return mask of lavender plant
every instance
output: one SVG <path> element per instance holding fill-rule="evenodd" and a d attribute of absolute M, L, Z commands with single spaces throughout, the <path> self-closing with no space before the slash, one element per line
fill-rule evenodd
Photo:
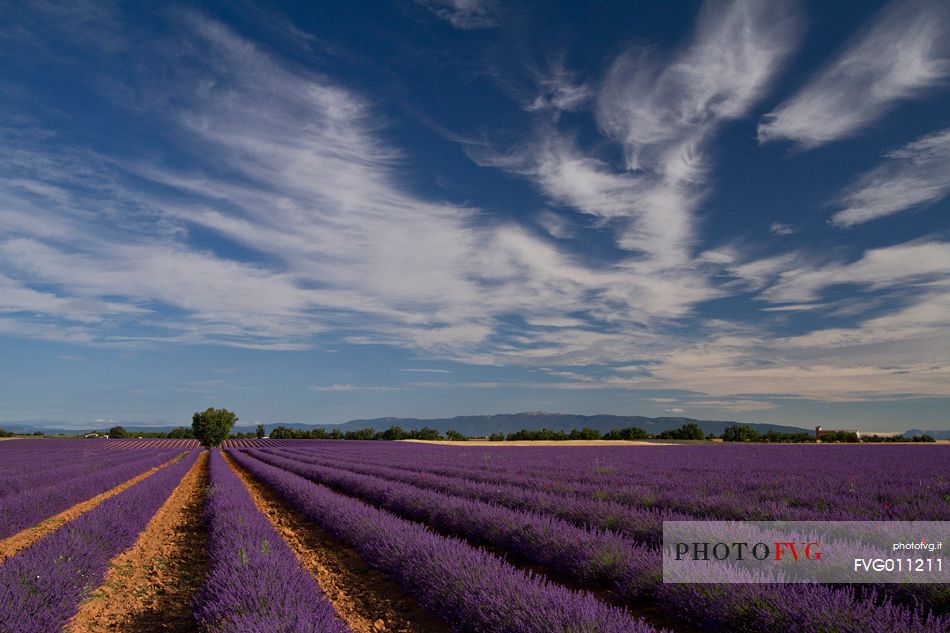
<path fill-rule="evenodd" d="M 307 479 L 252 458 L 238 451 L 230 451 L 235 459 L 319 525 L 356 550 L 367 563 L 390 574 L 425 607 L 450 623 L 457 631 L 476 633 L 524 633 L 542 631 L 573 633 L 636 633 L 656 630 L 622 610 L 607 606 L 588 593 L 574 592 L 518 570 L 497 557 L 459 540 L 440 536 L 422 526 L 315 485 Z"/>
<path fill-rule="evenodd" d="M 79 603 L 90 591 L 102 583 L 110 560 L 133 544 L 150 519 L 198 457 L 198 451 L 193 450 L 185 457 L 115 496 L 0 564 L 0 633 L 59 633 L 76 611 Z"/>
<path fill-rule="evenodd" d="M 208 558 L 210 571 L 195 603 L 196 621 L 210 631 L 238 631 L 246 633 L 344 633 L 350 630 L 339 617 L 309 572 L 303 569 L 285 542 L 255 505 L 244 485 L 223 460 L 219 449 L 212 449 L 209 466 L 210 485 L 204 518 L 209 532 Z"/>

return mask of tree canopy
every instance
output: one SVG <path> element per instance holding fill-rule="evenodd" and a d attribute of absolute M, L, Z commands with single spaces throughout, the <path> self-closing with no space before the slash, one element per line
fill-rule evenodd
<path fill-rule="evenodd" d="M 195 437 L 206 447 L 217 447 L 229 436 L 231 429 L 238 419 L 234 413 L 225 409 L 215 409 L 210 407 L 203 412 L 195 412 L 192 421 L 192 429 Z"/>

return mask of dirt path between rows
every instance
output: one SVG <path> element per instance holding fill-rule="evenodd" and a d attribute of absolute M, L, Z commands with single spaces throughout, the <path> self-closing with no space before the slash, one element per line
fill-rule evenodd
<path fill-rule="evenodd" d="M 426 612 L 391 579 L 383 573 L 367 566 L 357 553 L 308 520 L 305 516 L 281 499 L 267 487 L 254 479 L 250 473 L 222 452 L 229 466 L 236 472 L 250 492 L 255 503 L 283 537 L 304 567 L 314 574 L 317 582 L 337 611 L 355 633 L 441 633 L 450 631 L 449 627 Z"/>
<path fill-rule="evenodd" d="M 208 454 L 205 450 L 169 497 L 152 518 L 133 546 L 113 559 L 103 584 L 84 602 L 65 630 L 71 633 L 126 632 L 130 633 L 189 632 L 197 629 L 193 618 L 192 601 L 205 576 L 207 535 L 202 516 L 208 482 Z"/>
<path fill-rule="evenodd" d="M 0 542 L 0 563 L 71 521 L 96 507 L 106 500 L 118 494 L 155 473 L 159 470 L 177 461 L 183 457 L 184 453 L 139 475 L 115 487 L 85 501 L 77 504 L 58 514 L 44 520 L 34 526 L 23 530 L 5 539 Z"/>

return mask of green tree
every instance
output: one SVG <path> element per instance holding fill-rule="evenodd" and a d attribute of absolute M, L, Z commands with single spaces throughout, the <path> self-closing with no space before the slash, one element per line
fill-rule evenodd
<path fill-rule="evenodd" d="M 256 428 L 256 435 L 257 439 L 261 439 L 265 437 L 266 433 L 265 428 L 262 424 L 258 424 Z"/>
<path fill-rule="evenodd" d="M 438 430 L 428 427 L 423 427 L 422 429 L 410 431 L 408 437 L 411 439 L 427 440 L 431 441 L 444 439 L 441 435 Z"/>
<path fill-rule="evenodd" d="M 343 438 L 347 440 L 374 440 L 377 434 L 375 430 L 371 427 L 364 428 L 353 431 L 348 431 L 344 433 Z"/>
<path fill-rule="evenodd" d="M 699 426 L 693 423 L 687 423 L 676 429 L 664 431 L 657 435 L 658 438 L 663 439 L 692 440 L 701 440 L 705 439 L 705 434 Z"/>
<path fill-rule="evenodd" d="M 640 427 L 629 427 L 622 429 L 613 429 L 607 433 L 604 434 L 603 439 L 608 440 L 636 440 L 649 439 L 650 435 Z"/>
<path fill-rule="evenodd" d="M 193 413 L 192 429 L 195 437 L 206 447 L 217 447 L 229 436 L 231 429 L 238 419 L 234 413 L 225 409 L 215 409 L 210 407 L 203 412 L 197 412 Z"/>
<path fill-rule="evenodd" d="M 191 428 L 179 426 L 175 428 L 168 432 L 167 437 L 174 439 L 194 439 L 194 434 Z"/>
<path fill-rule="evenodd" d="M 127 438 L 131 435 L 121 426 L 115 426 L 110 428 L 107 435 L 111 438 Z"/>
<path fill-rule="evenodd" d="M 453 430 L 447 430 L 446 435 L 447 439 L 453 441 L 464 441 L 468 439 L 467 436 L 460 432 Z"/>
<path fill-rule="evenodd" d="M 755 430 L 749 426 L 745 425 L 733 425 L 726 428 L 723 433 L 723 440 L 729 442 L 755 442 L 760 440 L 760 434 Z"/>
<path fill-rule="evenodd" d="M 405 436 L 405 432 L 401 427 L 397 426 L 392 426 L 382 432 L 380 436 L 382 440 L 393 441 L 403 439 Z"/>

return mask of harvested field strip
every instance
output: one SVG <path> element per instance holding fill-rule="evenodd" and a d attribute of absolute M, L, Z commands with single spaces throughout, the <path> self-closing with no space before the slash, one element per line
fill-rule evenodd
<path fill-rule="evenodd" d="M 226 453 L 222 452 L 227 462 L 242 480 L 250 492 L 255 503 L 283 537 L 303 566 L 314 574 L 318 583 L 334 607 L 355 633 L 397 632 L 402 633 L 415 633 L 448 631 L 449 627 L 426 612 L 391 579 L 381 572 L 368 567 L 358 554 L 309 521 L 302 513 L 276 495 L 271 489 L 259 482 Z"/>
<path fill-rule="evenodd" d="M 169 497 L 152 518 L 133 546 L 112 560 L 104 582 L 81 606 L 66 630 L 74 633 L 120 631 L 131 633 L 166 632 L 187 632 L 195 629 L 192 611 L 192 601 L 204 577 L 207 535 L 202 518 L 205 495 L 208 483 L 208 454 L 204 451 Z"/>
<path fill-rule="evenodd" d="M 0 541 L 0 563 L 71 521 L 85 513 L 95 508 L 103 502 L 145 479 L 162 469 L 180 460 L 187 453 L 183 452 L 172 459 L 102 493 L 69 508 L 62 512 L 44 520 L 35 526 L 23 530 L 7 538 Z"/>

